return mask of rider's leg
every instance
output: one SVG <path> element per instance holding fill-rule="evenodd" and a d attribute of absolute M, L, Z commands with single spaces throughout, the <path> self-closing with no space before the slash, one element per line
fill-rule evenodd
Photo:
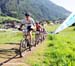
<path fill-rule="evenodd" d="M 31 26 L 28 26 L 27 28 L 28 32 L 29 40 L 32 41 L 32 32 L 33 28 L 32 30 Z"/>
<path fill-rule="evenodd" d="M 28 31 L 28 35 L 29 43 L 29 49 L 31 52 L 31 48 L 32 38 L 31 30 L 29 33 Z"/>
<path fill-rule="evenodd" d="M 29 31 L 28 34 L 29 36 L 29 40 L 32 41 L 32 31 Z"/>

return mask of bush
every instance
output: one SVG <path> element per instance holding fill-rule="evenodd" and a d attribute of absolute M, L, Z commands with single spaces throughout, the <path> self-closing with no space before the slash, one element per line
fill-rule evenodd
<path fill-rule="evenodd" d="M 74 26 L 75 26 L 75 22 L 74 24 L 71 25 Z"/>

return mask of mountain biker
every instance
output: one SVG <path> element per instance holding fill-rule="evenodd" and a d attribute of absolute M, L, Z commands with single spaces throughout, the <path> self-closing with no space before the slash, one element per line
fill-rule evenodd
<path fill-rule="evenodd" d="M 38 22 L 40 21 L 36 21 L 36 31 L 40 31 L 39 32 L 42 30 L 42 27 L 40 23 Z"/>
<path fill-rule="evenodd" d="M 41 24 L 42 26 L 42 32 L 45 33 L 46 33 L 46 31 L 43 23 Z"/>
<path fill-rule="evenodd" d="M 47 33 L 45 29 L 44 23 L 41 23 L 40 21 L 41 27 L 42 25 L 41 29 L 41 33 L 43 40 L 44 40 Z"/>
<path fill-rule="evenodd" d="M 25 13 L 25 17 L 21 22 L 21 24 L 19 30 L 21 30 L 24 24 L 24 27 L 25 25 L 24 29 L 27 30 L 28 35 L 30 38 L 30 42 L 32 39 L 32 32 L 35 28 L 35 22 L 33 18 L 31 17 L 30 13 Z"/>

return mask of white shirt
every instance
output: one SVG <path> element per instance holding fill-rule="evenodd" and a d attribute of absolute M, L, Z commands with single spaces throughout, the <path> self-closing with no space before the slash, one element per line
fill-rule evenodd
<path fill-rule="evenodd" d="M 29 20 L 23 19 L 22 18 L 21 23 L 25 25 L 25 27 L 29 26 L 33 26 L 35 23 L 34 19 L 30 17 L 29 16 Z"/>

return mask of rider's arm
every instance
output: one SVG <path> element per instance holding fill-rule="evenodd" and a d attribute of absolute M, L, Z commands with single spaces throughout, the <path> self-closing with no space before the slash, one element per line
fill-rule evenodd
<path fill-rule="evenodd" d="M 24 24 L 23 20 L 22 19 L 20 25 L 19 30 L 23 29 L 22 28 L 22 27 Z"/>
<path fill-rule="evenodd" d="M 32 19 L 32 23 L 34 28 L 34 32 L 36 29 L 36 25 L 34 19 Z"/>
<path fill-rule="evenodd" d="M 33 18 L 32 21 L 33 26 L 35 26 L 35 22 Z"/>
<path fill-rule="evenodd" d="M 23 24 L 22 25 L 21 23 L 20 28 L 22 28 Z"/>

